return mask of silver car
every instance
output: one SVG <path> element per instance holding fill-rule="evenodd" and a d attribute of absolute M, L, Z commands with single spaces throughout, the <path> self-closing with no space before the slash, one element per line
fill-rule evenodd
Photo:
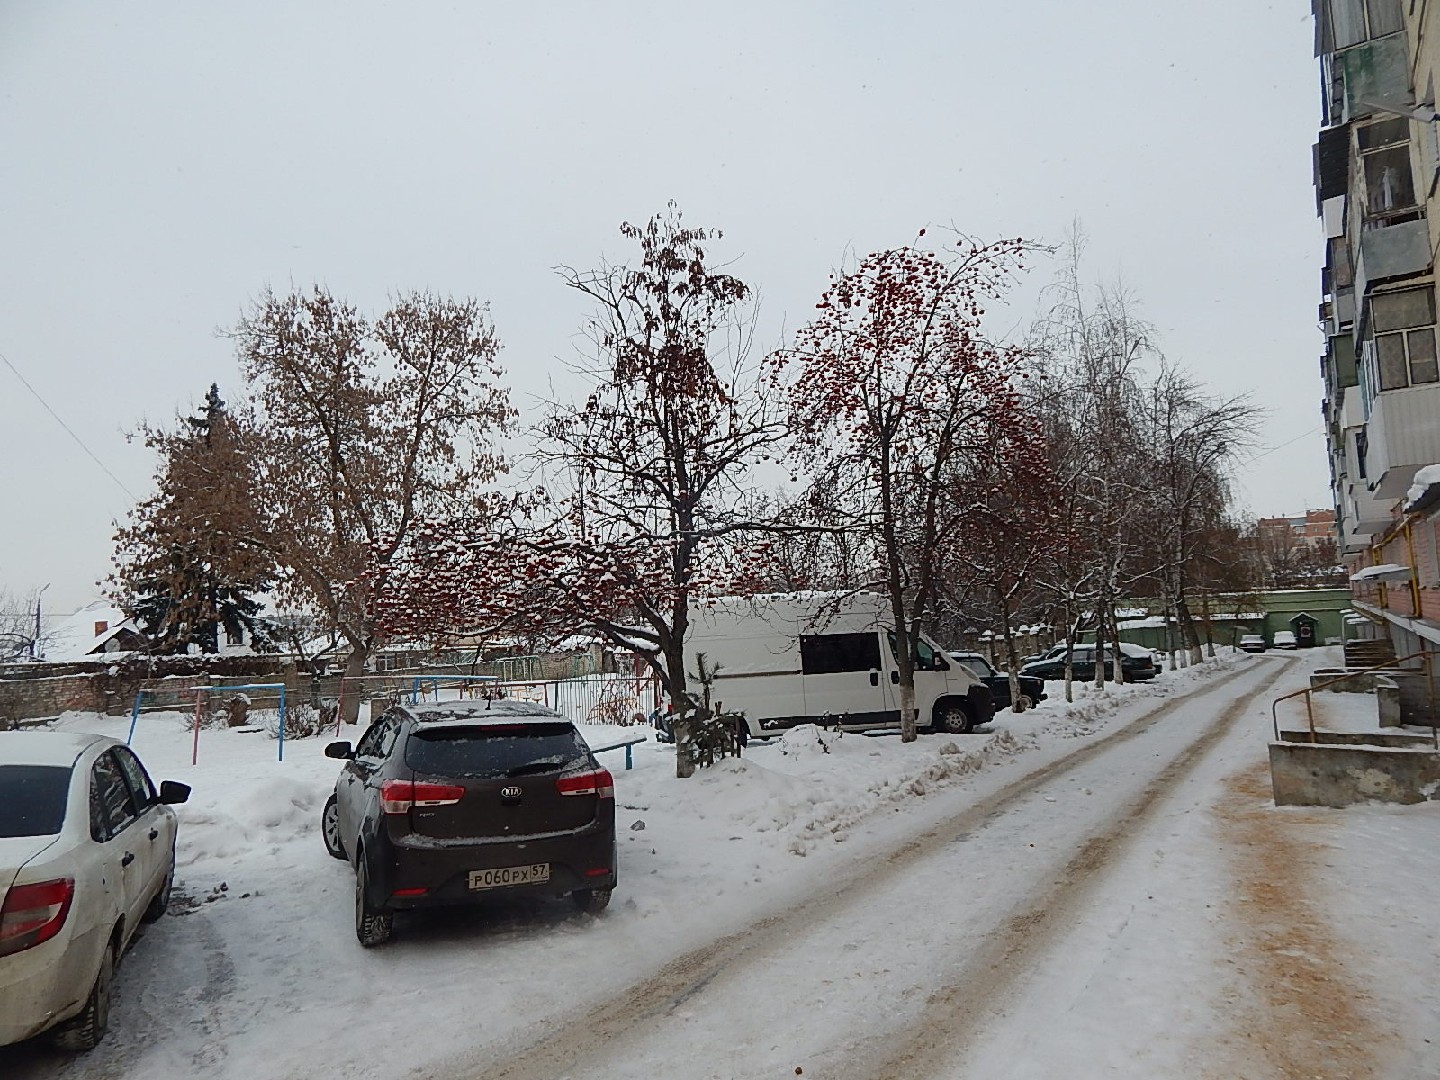
<path fill-rule="evenodd" d="M 169 805 L 187 800 L 190 788 L 168 780 L 157 790 L 137 756 L 122 742 L 95 734 L 0 731 L 0 1046 L 47 1033 L 61 1049 L 86 1050 L 96 1045 L 107 1029 L 114 976 L 122 955 L 141 923 L 158 919 L 166 910 L 174 878 L 176 818 Z"/>

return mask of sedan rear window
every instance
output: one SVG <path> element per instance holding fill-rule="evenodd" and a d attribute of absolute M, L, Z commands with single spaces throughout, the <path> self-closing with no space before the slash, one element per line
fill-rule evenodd
<path fill-rule="evenodd" d="M 67 766 L 0 765 L 0 838 L 54 835 L 60 832 L 64 822 L 72 767 Z"/>
<path fill-rule="evenodd" d="M 551 724 L 493 725 L 465 727 L 423 728 L 411 734 L 406 746 L 404 763 L 417 773 L 433 776 L 475 778 L 500 778 L 559 769 L 586 759 L 589 750 L 573 726 L 566 721 Z"/>

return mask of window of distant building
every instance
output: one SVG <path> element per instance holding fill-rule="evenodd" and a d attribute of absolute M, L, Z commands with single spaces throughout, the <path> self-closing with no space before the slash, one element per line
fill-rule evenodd
<path fill-rule="evenodd" d="M 1434 292 L 1432 285 L 1426 287 L 1374 295 L 1370 299 L 1370 326 L 1374 339 L 1380 391 L 1440 381 L 1436 352 Z"/>

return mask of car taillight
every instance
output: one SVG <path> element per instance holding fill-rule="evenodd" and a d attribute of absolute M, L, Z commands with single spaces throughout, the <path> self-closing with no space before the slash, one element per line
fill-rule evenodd
<path fill-rule="evenodd" d="M 614 782 L 611 774 L 605 767 L 566 775 L 557 778 L 555 782 L 557 791 L 563 796 L 596 795 L 600 798 L 614 798 Z"/>
<path fill-rule="evenodd" d="M 381 808 L 385 814 L 403 814 L 415 807 L 423 808 L 450 805 L 460 802 L 465 793 L 464 786 L 401 780 L 386 780 L 381 787 Z"/>
<path fill-rule="evenodd" d="M 74 896 L 74 879 L 62 878 L 37 883 L 10 887 L 0 911 L 0 956 L 25 950 L 53 938 L 64 925 Z"/>

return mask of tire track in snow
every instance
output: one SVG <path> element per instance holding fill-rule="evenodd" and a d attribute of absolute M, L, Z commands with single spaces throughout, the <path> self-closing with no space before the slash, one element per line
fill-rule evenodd
<path fill-rule="evenodd" d="M 723 976 L 727 981 L 742 978 L 748 965 L 760 969 L 765 960 L 837 912 L 865 903 L 871 894 L 890 886 L 898 873 L 946 849 L 961 835 L 975 832 L 1001 812 L 1079 766 L 1144 733 L 1178 709 L 1209 695 L 1225 695 L 1230 686 L 1223 682 L 1206 684 L 1161 703 L 1117 730 L 1027 774 L 861 868 L 818 889 L 813 897 L 676 958 L 651 976 L 594 1005 L 566 1024 L 549 1023 L 538 1037 L 533 1030 L 506 1042 L 412 1069 L 414 1080 L 548 1080 L 595 1071 L 599 1064 L 624 1061 L 626 1034 L 677 1011 Z M 1288 669 L 1280 665 L 1252 689 L 1245 691 L 1148 787 L 1142 800 L 1108 821 L 1105 832 L 1089 839 L 1059 873 L 1057 884 L 991 934 L 955 977 L 931 994 L 919 1019 L 878 1039 L 872 1053 L 850 1061 L 841 1074 L 871 1080 L 888 1075 L 911 1080 L 954 1059 L 980 1018 L 974 1003 L 1001 993 L 1023 963 L 1065 925 L 1061 913 L 1073 909 L 1085 886 L 1106 866 L 1128 830 L 1221 738 L 1250 704 Z M 936 1031 L 945 1032 L 942 1045 L 935 1042 Z"/>
<path fill-rule="evenodd" d="M 1090 837 L 1060 871 L 1051 888 L 1034 896 L 1032 903 L 997 932 L 986 936 L 982 947 L 970 955 L 947 982 L 931 994 L 922 1013 L 903 1028 L 890 1032 L 871 1054 L 854 1056 L 835 1077 L 859 1080 L 914 1080 L 928 1076 L 948 1076 L 980 1030 L 1003 1010 L 1006 1002 L 1026 979 L 1034 963 L 1072 929 L 1076 917 L 1121 850 L 1174 790 L 1230 731 L 1251 706 L 1287 672 L 1289 665 L 1279 665 L 1257 686 L 1238 696 L 1199 736 L 1166 764 L 1140 795 L 1107 821 L 1103 831 Z"/>

